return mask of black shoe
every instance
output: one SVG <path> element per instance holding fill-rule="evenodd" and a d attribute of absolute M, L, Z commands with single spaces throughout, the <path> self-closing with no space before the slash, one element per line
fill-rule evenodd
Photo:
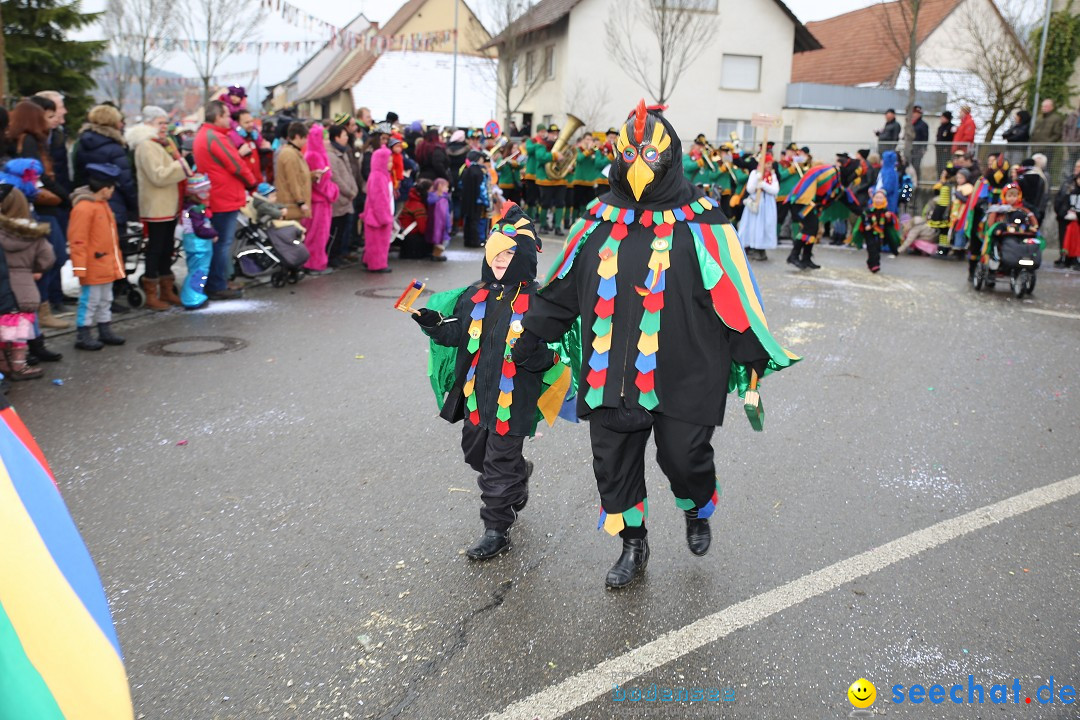
<path fill-rule="evenodd" d="M 697 556 L 702 556 L 707 553 L 711 543 L 711 533 L 708 518 L 698 519 L 696 510 L 685 510 L 687 544 L 691 552 Z"/>
<path fill-rule="evenodd" d="M 365 268 L 367 272 L 372 273 L 389 273 L 393 270 L 389 267 L 385 267 L 377 270 L 373 270 L 369 268 Z"/>
<path fill-rule="evenodd" d="M 1067 266 L 1064 258 L 1060 258 L 1054 261 L 1053 266 L 1059 268 L 1064 268 Z"/>
<path fill-rule="evenodd" d="M 444 255 L 436 256 L 431 254 L 428 259 L 435 262 L 446 262 L 448 258 Z"/>
<path fill-rule="evenodd" d="M 118 302 L 114 300 L 111 304 L 110 308 L 111 314 L 125 314 L 130 312 L 131 308 Z"/>
<path fill-rule="evenodd" d="M 239 299 L 242 298 L 242 291 L 227 288 L 220 291 L 207 293 L 209 299 L 218 301 Z"/>
<path fill-rule="evenodd" d="M 503 532 L 489 528 L 473 547 L 469 548 L 466 553 L 470 559 L 482 561 L 493 558 L 509 550 L 511 546 L 509 530 Z"/>
<path fill-rule="evenodd" d="M 37 364 L 37 362 L 59 362 L 62 358 L 62 354 L 51 351 L 45 347 L 45 342 L 44 337 L 38 337 L 28 341 L 28 362 L 31 364 Z"/>
<path fill-rule="evenodd" d="M 803 258 L 802 259 L 802 263 L 805 268 L 814 270 L 819 269 L 821 266 L 813 262 L 812 257 L 808 256 Z"/>
<path fill-rule="evenodd" d="M 621 556 L 608 572 L 606 578 L 606 585 L 610 588 L 622 588 L 628 585 L 641 573 L 646 569 L 649 557 L 649 550 L 648 543 L 647 538 L 623 538 L 623 548 Z"/>
<path fill-rule="evenodd" d="M 526 506 L 529 498 L 528 483 L 534 469 L 533 461 L 525 460 L 526 468 L 525 497 L 519 502 L 511 505 L 512 509 L 517 513 L 520 513 Z"/>
<path fill-rule="evenodd" d="M 62 295 L 62 303 L 66 305 L 78 305 L 80 299 L 77 297 Z"/>
<path fill-rule="evenodd" d="M 807 266 L 799 259 L 795 253 L 791 253 L 787 258 L 786 262 L 792 265 L 801 270 L 807 269 Z"/>
<path fill-rule="evenodd" d="M 111 323 L 106 322 L 98 323 L 98 338 L 100 342 L 107 345 L 116 346 L 124 345 L 126 341 L 125 338 L 115 335 L 111 329 Z"/>

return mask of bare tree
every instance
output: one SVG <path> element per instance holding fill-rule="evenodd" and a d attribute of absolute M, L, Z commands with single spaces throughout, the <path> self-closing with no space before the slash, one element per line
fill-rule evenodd
<path fill-rule="evenodd" d="M 263 19 L 263 9 L 249 0 L 186 0 L 179 9 L 178 36 L 187 42 L 182 44 L 183 51 L 192 61 L 203 84 L 204 101 L 209 100 L 210 82 L 224 61 L 238 52 L 238 43 L 245 41 L 252 35 Z"/>
<path fill-rule="evenodd" d="M 907 72 L 908 81 L 903 154 L 905 163 L 911 161 L 914 137 L 911 127 L 911 119 L 916 101 L 916 74 L 919 38 L 918 21 L 924 0 L 896 0 L 890 1 L 882 0 L 882 21 L 885 27 L 887 37 L 897 56 L 903 59 L 903 65 Z"/>
<path fill-rule="evenodd" d="M 962 37 L 956 48 L 963 53 L 964 61 L 963 68 L 968 74 L 966 81 L 951 93 L 959 102 L 980 108 L 987 119 L 984 141 L 989 142 L 1016 110 L 1022 108 L 1026 95 L 1026 84 L 1033 70 L 1033 63 L 1027 49 L 1016 33 L 1016 28 L 1023 28 L 1023 18 L 1003 10 L 1001 20 L 978 12 L 969 5 L 962 19 Z"/>
<path fill-rule="evenodd" d="M 612 0 L 612 9 L 605 24 L 605 47 L 612 58 L 626 74 L 659 104 L 664 104 L 673 94 L 678 81 L 689 67 L 715 37 L 717 22 L 716 0 Z"/>
<path fill-rule="evenodd" d="M 497 84 L 497 102 L 504 110 L 503 127 L 509 128 L 513 116 L 548 78 L 543 63 L 544 46 L 534 46 L 534 41 L 527 31 L 529 20 L 530 0 L 492 0 L 489 4 L 487 20 L 495 35 L 491 43 L 497 50 L 498 58 L 492 58 L 489 67 L 490 79 Z M 483 46 L 484 41 L 475 43 Z"/>
<path fill-rule="evenodd" d="M 564 98 L 564 106 L 571 112 L 583 121 L 585 129 L 591 132 L 600 131 L 613 123 L 611 118 L 604 118 L 608 109 L 610 96 L 607 86 L 596 87 L 588 78 L 574 77 L 574 81 L 568 84 L 568 89 Z"/>
<path fill-rule="evenodd" d="M 117 76 L 116 95 L 119 105 L 123 108 L 123 100 L 132 77 L 137 78 L 139 86 L 139 108 L 147 104 L 147 88 L 149 72 L 155 63 L 167 55 L 166 48 L 175 36 L 177 25 L 176 4 L 168 0 L 108 0 L 102 20 L 102 27 L 113 54 L 107 61 L 110 72 Z"/>

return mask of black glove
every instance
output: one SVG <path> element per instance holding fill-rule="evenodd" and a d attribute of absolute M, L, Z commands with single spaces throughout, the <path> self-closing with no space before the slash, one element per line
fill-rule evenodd
<path fill-rule="evenodd" d="M 515 364 L 521 365 L 528 361 L 529 358 L 536 353 L 537 349 L 541 344 L 540 338 L 529 330 L 525 330 L 515 343 L 512 349 L 511 358 Z"/>
<path fill-rule="evenodd" d="M 764 359 L 756 360 L 749 364 L 749 368 L 756 373 L 759 380 L 763 378 L 767 366 L 768 360 Z"/>
<path fill-rule="evenodd" d="M 422 328 L 429 329 L 435 328 L 441 324 L 444 318 L 442 314 L 436 311 L 424 307 L 418 314 L 412 314 L 413 320 L 417 322 Z"/>

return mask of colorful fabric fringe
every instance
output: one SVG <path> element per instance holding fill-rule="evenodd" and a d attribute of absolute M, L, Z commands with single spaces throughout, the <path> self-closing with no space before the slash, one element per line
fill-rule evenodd
<path fill-rule="evenodd" d="M 626 527 L 641 527 L 647 518 L 648 514 L 648 498 L 644 499 L 632 507 L 620 513 L 611 513 L 601 510 L 597 528 L 598 530 L 602 528 L 611 535 L 616 535 Z"/>
<path fill-rule="evenodd" d="M 707 519 L 713 515 L 718 504 L 722 491 L 719 482 L 719 478 L 717 478 L 714 491 L 710 499 L 705 506 L 697 509 L 697 517 L 700 519 Z M 692 499 L 675 497 L 675 503 L 678 508 L 685 511 L 694 510 L 696 505 Z"/>
<path fill-rule="evenodd" d="M 528 309 L 530 295 L 521 295 L 519 287 L 519 294 L 512 302 L 512 313 L 510 325 L 506 340 L 500 382 L 500 392 L 497 403 L 498 404 L 496 430 L 499 435 L 506 435 L 509 431 L 509 422 L 513 398 L 514 378 L 516 374 L 516 366 L 511 358 L 511 351 L 514 344 L 520 336 L 523 330 L 521 321 Z"/>
<path fill-rule="evenodd" d="M 0 686 L 0 718 L 7 720 L 128 720 L 134 716 L 126 673 L 104 590 L 91 558 L 62 499 L 42 452 L 13 408 L 0 409 L 0 548 Z"/>

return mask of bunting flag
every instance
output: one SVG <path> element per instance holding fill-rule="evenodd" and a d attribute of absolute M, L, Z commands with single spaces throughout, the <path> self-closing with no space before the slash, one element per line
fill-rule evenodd
<path fill-rule="evenodd" d="M 192 88 L 201 88 L 203 84 L 202 78 L 196 77 L 184 77 L 150 76 L 147 80 L 147 85 L 153 87 L 172 87 L 176 86 Z M 257 81 L 258 70 L 248 71 L 248 72 L 213 75 L 210 79 L 210 85 L 221 85 L 228 84 L 235 80 L 247 85 L 252 85 Z M 135 75 L 107 72 L 97 72 L 94 77 L 114 83 L 139 84 L 139 77 Z"/>
<path fill-rule="evenodd" d="M 43 454 L 16 412 L 0 399 L 0 473 L 0 577 L 0 718 L 35 720 L 130 720 L 134 716 L 128 681 L 107 600 L 94 564 L 62 499 Z"/>
<path fill-rule="evenodd" d="M 209 47 L 219 53 L 244 53 L 279 52 L 284 53 L 311 52 L 325 46 L 327 40 L 290 40 L 244 41 L 233 42 L 198 40 L 179 38 L 146 37 L 148 49 L 169 52 L 202 51 Z M 141 36 L 125 36 L 118 38 L 125 41 L 142 40 Z"/>

